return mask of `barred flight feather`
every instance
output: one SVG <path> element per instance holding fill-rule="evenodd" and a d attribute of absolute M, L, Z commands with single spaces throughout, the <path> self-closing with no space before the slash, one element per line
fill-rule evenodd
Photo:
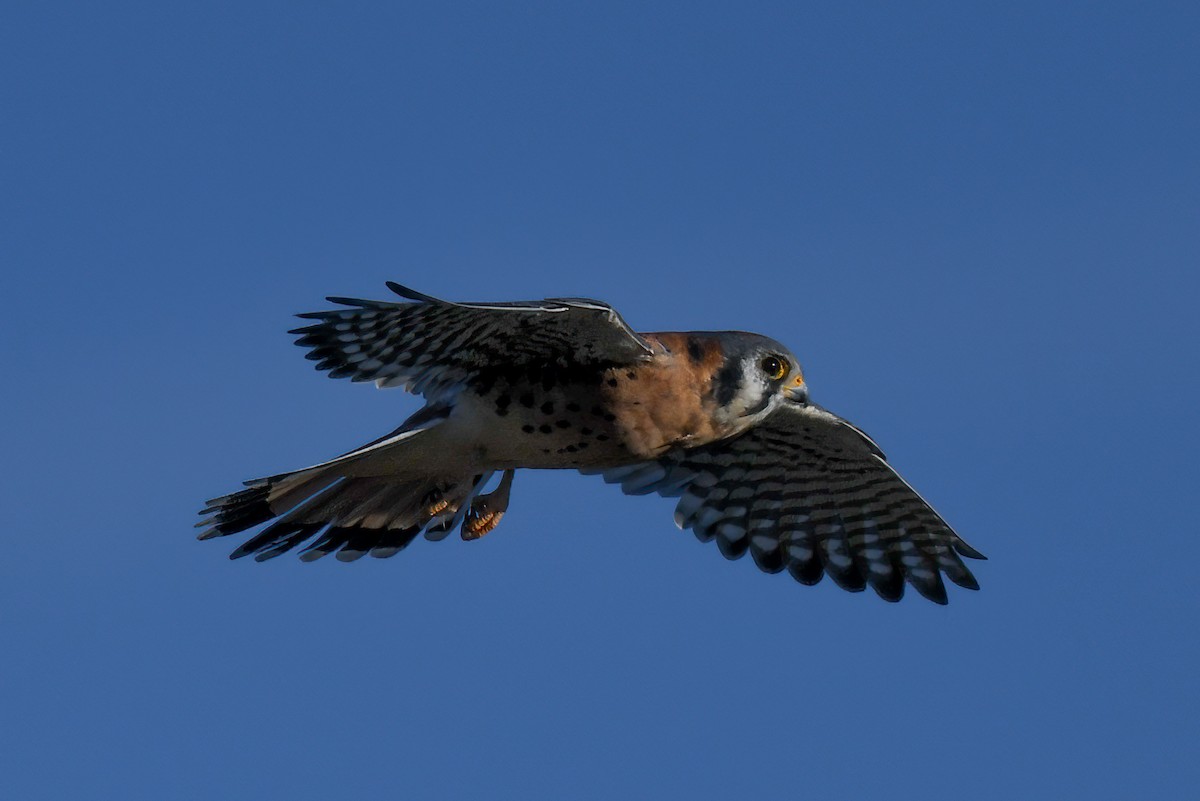
<path fill-rule="evenodd" d="M 299 314 L 299 318 L 315 321 L 290 332 L 298 337 L 295 343 L 310 350 L 305 357 L 318 362 L 317 367 L 334 378 L 348 378 L 356 382 L 374 381 L 380 387 L 406 386 L 416 394 L 441 397 L 484 373 L 552 364 L 585 367 L 632 364 L 650 357 L 652 347 L 631 329 L 610 306 L 594 301 L 572 299 L 492 304 L 468 304 L 443 301 L 389 282 L 389 287 L 408 302 L 384 302 L 332 296 L 328 301 L 351 308 Z"/>
<path fill-rule="evenodd" d="M 669 453 L 655 461 L 601 472 L 605 479 L 631 493 L 664 492 L 668 487 L 679 496 L 674 515 L 678 527 L 691 530 L 702 543 L 715 540 L 723 556 L 735 560 L 749 551 L 759 569 L 772 574 L 786 569 L 799 582 L 815 585 L 826 573 L 843 589 L 858 592 L 869 586 L 888 602 L 901 600 L 906 583 L 937 604 L 948 602 L 942 575 L 960 587 L 977 590 L 978 584 L 959 557 L 984 558 L 962 540 L 922 498 L 887 464 L 878 446 L 861 431 L 819 407 L 790 404 L 773 412 L 755 427 L 733 439 Z"/>

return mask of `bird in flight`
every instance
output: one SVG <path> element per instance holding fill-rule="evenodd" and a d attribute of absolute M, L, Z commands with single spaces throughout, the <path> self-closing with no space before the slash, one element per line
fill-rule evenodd
<path fill-rule="evenodd" d="M 517 468 L 568 469 L 599 475 L 628 494 L 678 497 L 674 521 L 733 560 L 748 554 L 765 573 L 786 571 L 803 584 L 817 584 L 825 574 L 847 591 L 870 588 L 887 601 L 899 601 L 907 583 L 932 602 L 947 603 L 943 575 L 962 588 L 979 589 L 961 557 L 986 558 L 962 540 L 887 462 L 881 449 L 861 430 L 812 402 L 797 358 L 773 339 L 745 332 L 636 332 L 606 303 L 580 298 L 491 303 L 449 303 L 388 281 L 401 302 L 328 297 L 341 308 L 298 315 L 310 323 L 290 332 L 329 376 L 404 388 L 425 398 L 427 404 L 393 432 L 336 458 L 304 469 L 245 482 L 246 489 L 208 501 L 199 539 L 238 534 L 271 522 L 230 554 L 266 560 L 305 544 L 299 558 L 308 562 L 332 553 L 341 561 L 396 555 L 420 535 L 438 541 L 457 528 L 465 541 L 480 538 L 496 527 L 507 507 Z"/>

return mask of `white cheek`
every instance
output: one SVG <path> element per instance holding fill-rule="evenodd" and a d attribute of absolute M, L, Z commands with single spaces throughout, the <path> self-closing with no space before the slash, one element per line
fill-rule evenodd
<path fill-rule="evenodd" d="M 775 393 L 773 389 L 765 380 L 756 377 L 745 381 L 731 404 L 737 415 L 744 416 L 748 414 L 756 416 L 767 411 L 772 407 Z"/>

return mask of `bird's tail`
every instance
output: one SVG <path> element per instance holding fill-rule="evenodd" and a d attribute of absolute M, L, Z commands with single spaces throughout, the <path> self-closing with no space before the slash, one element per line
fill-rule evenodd
<path fill-rule="evenodd" d="M 202 513 L 200 540 L 240 533 L 270 521 L 275 521 L 231 553 L 231 559 L 253 554 L 258 561 L 270 559 L 312 540 L 301 552 L 301 559 L 311 561 L 336 551 L 338 560 L 353 561 L 368 553 L 376 557 L 389 557 L 404 549 L 423 531 L 428 539 L 441 539 L 458 526 L 464 539 L 474 539 L 493 529 L 506 508 L 513 474 L 507 470 L 494 492 L 479 494 L 493 474 L 439 475 L 433 468 L 426 476 L 417 471 L 399 477 L 354 475 L 353 465 L 385 446 L 401 453 L 410 441 L 445 418 L 424 419 L 415 418 L 386 437 L 329 462 L 304 469 L 246 482 L 246 489 L 210 500 Z"/>

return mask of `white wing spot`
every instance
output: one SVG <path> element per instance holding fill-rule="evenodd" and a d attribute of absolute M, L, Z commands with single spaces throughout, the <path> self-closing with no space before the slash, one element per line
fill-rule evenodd
<path fill-rule="evenodd" d="M 813 549 L 809 546 L 792 544 L 787 547 L 787 552 L 790 558 L 799 562 L 806 562 L 812 559 L 814 555 Z"/>
<path fill-rule="evenodd" d="M 839 550 L 840 551 L 833 551 L 828 553 L 828 559 L 831 564 L 840 569 L 844 570 L 848 569 L 853 565 L 853 561 L 849 555 Z"/>
<path fill-rule="evenodd" d="M 777 544 L 776 537 L 758 534 L 751 538 L 751 544 L 756 548 L 760 550 L 767 551 L 772 550 Z"/>
<path fill-rule="evenodd" d="M 731 542 L 735 542 L 739 541 L 745 537 L 747 532 L 739 525 L 732 523 L 724 523 L 718 527 L 718 532 L 721 537 Z"/>

